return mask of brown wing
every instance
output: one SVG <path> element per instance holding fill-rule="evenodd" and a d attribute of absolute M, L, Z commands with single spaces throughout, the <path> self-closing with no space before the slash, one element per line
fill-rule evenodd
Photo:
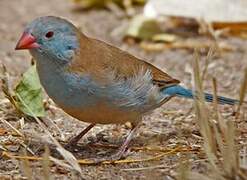
<path fill-rule="evenodd" d="M 180 83 L 180 81 L 178 80 L 173 78 L 163 71 L 161 70 L 149 63 L 145 62 L 145 63 L 150 70 L 151 68 L 151 70 L 153 77 L 153 83 L 157 85 L 162 88 L 172 86 Z"/>
<path fill-rule="evenodd" d="M 136 72 L 141 69 L 146 70 L 150 70 L 152 74 L 153 78 L 153 83 L 157 85 L 161 88 L 172 86 L 178 84 L 180 81 L 173 78 L 161 70 L 149 63 L 139 59 L 122 50 L 108 44 L 104 42 L 86 37 L 87 36 L 81 35 L 81 49 L 77 52 L 73 62 L 72 61 L 71 68 L 74 72 L 76 71 L 79 73 L 85 73 L 89 72 L 97 80 L 101 82 L 107 81 L 106 76 L 110 71 L 117 72 L 116 75 L 121 78 L 127 78 L 136 75 Z"/>

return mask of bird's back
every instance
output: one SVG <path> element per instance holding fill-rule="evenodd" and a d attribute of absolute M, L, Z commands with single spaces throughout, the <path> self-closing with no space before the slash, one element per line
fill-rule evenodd
<path fill-rule="evenodd" d="M 80 46 L 81 44 L 80 52 L 78 52 L 72 63 L 70 69 L 81 74 L 88 72 L 90 72 L 99 82 L 103 83 L 105 75 L 106 74 L 111 72 L 115 72 L 116 78 L 123 78 L 127 79 L 127 78 L 135 76 L 138 72 L 143 71 L 150 71 L 152 78 L 152 82 L 157 85 L 161 88 L 172 86 L 178 84 L 179 82 L 178 80 L 173 78 L 163 71 L 159 69 L 151 64 L 136 57 L 116 47 L 110 45 L 106 43 L 99 40 L 88 38 L 86 36 L 82 36 Z"/>

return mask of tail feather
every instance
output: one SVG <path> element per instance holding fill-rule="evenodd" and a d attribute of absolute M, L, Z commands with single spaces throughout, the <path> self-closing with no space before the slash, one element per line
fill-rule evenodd
<path fill-rule="evenodd" d="M 192 99 L 197 96 L 193 93 L 193 91 L 192 90 L 181 87 L 183 86 L 175 85 L 177 86 L 173 86 L 163 89 L 162 91 L 165 95 L 176 96 Z M 219 104 L 223 104 L 234 105 L 239 103 L 239 101 L 238 100 L 224 97 L 220 96 L 217 97 L 217 101 Z M 205 97 L 205 101 L 209 102 L 213 102 L 213 95 L 208 93 L 204 93 Z"/>

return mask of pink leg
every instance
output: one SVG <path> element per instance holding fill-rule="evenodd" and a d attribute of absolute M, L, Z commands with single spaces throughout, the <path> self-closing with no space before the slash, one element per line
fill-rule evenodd
<path fill-rule="evenodd" d="M 91 129 L 96 125 L 93 123 L 88 126 L 80 133 L 76 136 L 74 137 L 70 140 L 69 141 L 65 147 L 68 148 L 70 148 L 78 143 L 79 140 Z"/>
<path fill-rule="evenodd" d="M 98 161 L 99 162 L 101 162 L 107 160 L 112 160 L 110 161 L 118 160 L 124 157 L 125 154 L 127 149 L 128 149 L 128 146 L 130 142 L 133 138 L 141 123 L 140 123 L 136 125 L 133 125 L 133 127 L 129 133 L 123 144 L 121 146 L 116 154 L 114 154 L 108 158 L 104 158 Z"/>

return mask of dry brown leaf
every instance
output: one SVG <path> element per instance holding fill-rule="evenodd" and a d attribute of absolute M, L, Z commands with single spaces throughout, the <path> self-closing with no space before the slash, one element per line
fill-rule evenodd
<path fill-rule="evenodd" d="M 192 49 L 190 50 L 197 49 L 209 49 L 213 46 L 215 46 L 215 42 L 209 41 L 202 42 L 201 40 L 187 39 L 189 40 L 182 40 L 176 41 L 172 43 L 159 43 L 145 42 L 141 42 L 140 46 L 144 49 L 148 51 L 161 51 L 167 49 Z M 232 51 L 236 49 L 236 48 L 230 45 L 223 42 L 219 42 L 217 45 L 219 50 L 224 51 Z"/>
<path fill-rule="evenodd" d="M 6 135 L 7 134 L 7 130 L 3 128 L 0 128 L 0 136 Z"/>

